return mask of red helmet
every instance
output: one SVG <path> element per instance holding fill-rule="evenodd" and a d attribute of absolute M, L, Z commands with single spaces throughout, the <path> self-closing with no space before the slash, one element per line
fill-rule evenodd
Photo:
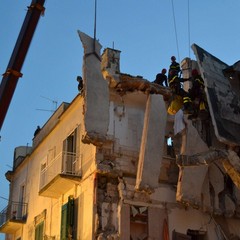
<path fill-rule="evenodd" d="M 193 69 L 192 72 L 192 76 L 196 76 L 199 75 L 198 70 L 197 69 Z"/>
<path fill-rule="evenodd" d="M 174 57 L 173 55 L 171 58 L 172 61 L 175 61 L 176 59 L 175 55 Z"/>
<path fill-rule="evenodd" d="M 162 74 L 165 74 L 167 71 L 164 67 L 162 70 Z"/>

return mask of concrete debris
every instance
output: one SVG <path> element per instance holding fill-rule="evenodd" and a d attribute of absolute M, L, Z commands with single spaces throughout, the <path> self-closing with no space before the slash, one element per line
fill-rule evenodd
<path fill-rule="evenodd" d="M 148 80 L 144 79 L 140 76 L 133 76 L 128 74 L 120 73 L 119 59 L 120 57 L 120 51 L 115 50 L 111 49 L 106 49 L 103 54 L 103 59 L 101 67 L 101 69 L 103 76 L 108 83 L 109 87 L 115 89 L 120 95 L 124 95 L 128 92 L 139 91 L 143 92 L 146 94 L 159 94 L 163 95 L 165 100 L 169 99 L 170 98 L 172 94 L 170 89 L 159 85 L 148 81 Z"/>
<path fill-rule="evenodd" d="M 180 168 L 178 185 L 176 197 L 177 200 L 185 204 L 202 209 L 208 212 L 213 212 L 218 215 L 224 215 L 227 217 L 231 217 L 237 214 L 239 206 L 239 198 L 238 191 L 234 193 L 233 189 L 240 189 L 240 172 L 238 171 L 240 162 L 236 153 L 232 151 L 222 150 L 212 150 L 207 152 L 190 156 L 178 156 L 177 162 Z M 235 168 L 230 162 L 230 160 L 235 163 Z M 211 201 L 207 200 L 209 194 L 211 199 Z"/>
<path fill-rule="evenodd" d="M 190 155 L 178 155 L 176 159 L 178 165 L 183 166 L 195 166 L 204 164 L 209 165 L 215 161 L 218 160 L 223 160 L 227 158 L 228 156 L 228 155 L 227 151 L 223 150 L 219 150 L 215 149 L 217 150 L 211 150 L 193 155 L 189 156 Z"/>

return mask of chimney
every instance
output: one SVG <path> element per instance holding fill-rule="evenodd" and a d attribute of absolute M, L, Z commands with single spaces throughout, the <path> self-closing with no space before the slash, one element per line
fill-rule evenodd
<path fill-rule="evenodd" d="M 105 70 L 113 74 L 119 74 L 120 72 L 120 55 L 121 51 L 109 48 L 106 48 L 103 53 L 102 55 L 101 70 L 103 71 Z"/>

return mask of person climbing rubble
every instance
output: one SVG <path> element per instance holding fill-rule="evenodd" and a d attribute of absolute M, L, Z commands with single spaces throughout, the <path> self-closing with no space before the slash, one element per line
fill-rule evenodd
<path fill-rule="evenodd" d="M 162 86 L 168 87 L 168 83 L 166 73 L 167 71 L 164 67 L 161 72 L 162 73 L 158 73 L 156 76 L 156 80 L 155 78 L 154 83 L 158 84 Z M 163 84 L 164 82 L 164 86 Z"/>
<path fill-rule="evenodd" d="M 178 72 L 174 70 L 170 70 L 169 75 L 168 81 L 170 89 L 171 89 L 173 96 L 172 95 L 172 100 L 169 106 L 168 112 L 173 115 L 182 107 L 183 104 L 184 109 L 185 110 L 183 110 L 185 114 L 193 114 L 192 107 L 192 101 L 190 97 L 188 92 L 185 91 L 182 87 L 181 83 L 186 82 L 184 81 L 188 81 L 191 79 L 186 79 L 178 77 Z"/>
<path fill-rule="evenodd" d="M 189 116 L 190 119 L 193 119 L 198 117 L 202 118 L 204 117 L 205 118 L 208 114 L 207 104 L 206 95 L 204 89 L 205 88 L 203 79 L 199 73 L 197 69 L 193 69 L 192 72 L 192 86 L 189 90 L 188 92 L 194 107 L 194 111 L 193 115 Z"/>
<path fill-rule="evenodd" d="M 179 76 L 181 72 L 180 64 L 177 62 L 176 63 L 176 58 L 177 57 L 173 56 L 171 58 L 171 63 L 169 67 L 169 70 L 168 74 L 169 72 L 168 79 L 170 76 L 170 71 L 174 70 L 177 76 Z"/>

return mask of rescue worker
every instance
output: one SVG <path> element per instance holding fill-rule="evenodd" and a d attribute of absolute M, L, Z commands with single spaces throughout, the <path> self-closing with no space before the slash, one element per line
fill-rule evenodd
<path fill-rule="evenodd" d="M 206 96 L 204 91 L 204 87 L 205 88 L 203 79 L 199 73 L 197 69 L 193 69 L 192 72 L 192 86 L 189 90 L 189 96 L 190 96 L 192 101 L 194 104 L 194 114 L 189 118 L 197 118 L 199 114 L 200 112 L 203 118 L 204 115 L 204 119 L 206 117 L 206 113 L 208 113 L 207 107 L 207 103 Z"/>
<path fill-rule="evenodd" d="M 193 81 L 192 86 L 189 90 L 189 92 L 190 96 L 193 101 L 197 98 L 202 98 L 202 97 L 204 94 L 204 82 L 200 74 L 199 74 L 197 69 L 193 69 L 192 72 L 192 79 Z"/>
<path fill-rule="evenodd" d="M 34 137 L 39 133 L 41 129 L 40 126 L 37 126 L 37 128 L 34 133 Z"/>
<path fill-rule="evenodd" d="M 186 82 L 184 81 L 189 81 L 189 79 L 185 79 L 178 77 L 177 73 L 178 72 L 174 70 L 170 70 L 169 75 L 168 84 L 169 82 L 169 87 L 171 88 L 173 95 L 181 96 L 182 100 L 183 100 L 184 112 L 186 114 L 192 114 L 192 102 L 188 92 L 185 91 L 182 87 L 181 83 Z"/>
<path fill-rule="evenodd" d="M 81 94 L 83 87 L 83 80 L 81 76 L 77 76 L 78 86 L 78 90 Z"/>
<path fill-rule="evenodd" d="M 158 73 L 156 76 L 156 80 L 155 78 L 154 83 L 158 84 L 162 86 L 168 87 L 168 83 L 166 73 L 167 71 L 164 67 L 161 72 L 162 73 Z M 163 84 L 164 82 L 164 86 Z"/>
<path fill-rule="evenodd" d="M 171 58 L 171 65 L 169 67 L 169 74 L 171 70 L 174 70 L 177 76 L 179 76 L 179 74 L 181 71 L 180 66 L 178 62 L 176 62 L 176 58 L 177 57 L 173 56 Z"/>

